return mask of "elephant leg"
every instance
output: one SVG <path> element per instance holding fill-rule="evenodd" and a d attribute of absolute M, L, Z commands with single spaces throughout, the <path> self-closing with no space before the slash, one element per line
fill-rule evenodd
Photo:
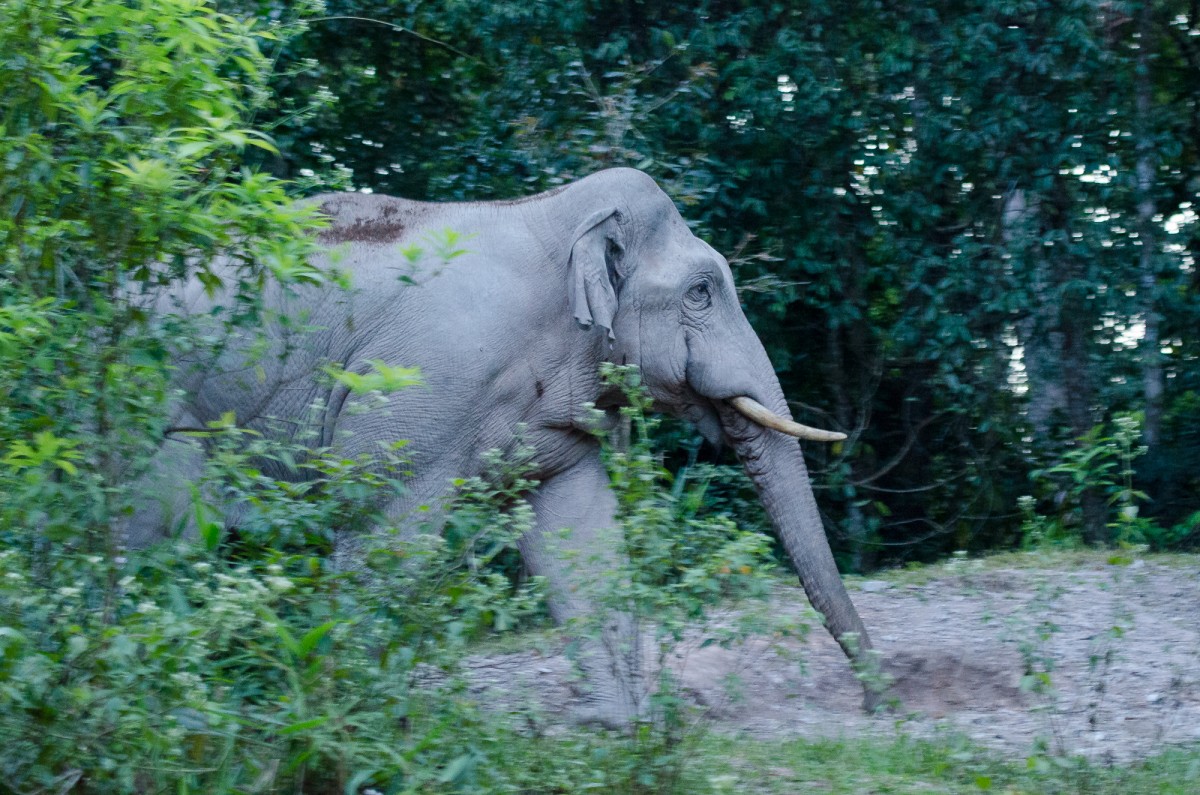
<path fill-rule="evenodd" d="M 578 663 L 584 675 L 586 706 L 579 720 L 612 728 L 624 728 L 643 714 L 646 698 L 642 681 L 642 654 L 636 624 L 628 614 L 602 606 L 602 589 L 611 588 L 620 559 L 619 540 L 615 517 L 618 502 L 610 489 L 608 477 L 596 452 L 587 455 L 571 468 L 542 482 L 529 498 L 536 515 L 536 526 L 519 541 L 522 555 L 529 572 L 547 579 L 550 614 L 557 623 L 577 622 L 586 628 L 579 644 Z"/>
<path fill-rule="evenodd" d="M 116 532 L 117 543 L 126 548 L 141 549 L 179 534 L 188 538 L 196 536 L 196 527 L 192 515 L 192 486 L 199 483 L 203 474 L 205 454 L 199 442 L 192 439 L 169 438 L 165 440 L 154 456 L 146 472 L 133 487 L 132 514 L 117 525 Z M 190 413 L 182 412 L 175 418 L 174 425 L 200 428 L 199 422 Z"/>

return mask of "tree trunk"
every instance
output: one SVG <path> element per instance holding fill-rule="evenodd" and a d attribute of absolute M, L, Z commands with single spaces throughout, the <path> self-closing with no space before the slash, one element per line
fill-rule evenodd
<path fill-rule="evenodd" d="M 854 426 L 854 409 L 851 402 L 841 331 L 831 327 L 827 339 L 827 349 L 831 365 L 827 385 L 834 401 L 834 415 L 841 428 L 850 428 Z M 864 572 L 868 563 L 866 552 L 867 548 L 868 534 L 866 519 L 856 499 L 856 495 L 847 494 L 847 513 L 844 527 L 850 541 L 851 551 L 851 572 Z M 849 475 L 852 480 L 855 474 L 852 461 Z M 844 487 L 848 490 L 853 487 L 848 482 Z"/>
<path fill-rule="evenodd" d="M 1089 358 L 1090 322 L 1086 309 L 1082 305 L 1087 300 L 1080 295 L 1064 297 L 1060 312 L 1065 329 L 1062 365 L 1062 378 L 1067 398 L 1067 417 L 1073 437 L 1077 440 L 1085 436 L 1096 423 L 1093 406 L 1093 382 Z M 1108 512 L 1103 495 L 1094 487 L 1089 487 L 1081 494 L 1080 501 L 1083 540 L 1090 546 L 1106 545 L 1109 541 Z"/>
<path fill-rule="evenodd" d="M 1066 204 L 1066 198 L 1053 192 L 1050 198 L 1028 199 L 1020 189 L 1013 191 L 1006 201 L 1002 221 L 1002 238 L 1014 253 L 1021 252 L 1031 261 L 1030 312 L 1018 325 L 1027 382 L 1027 415 L 1037 440 L 1043 444 L 1057 440 L 1058 425 L 1065 424 L 1076 440 L 1089 432 L 1094 424 L 1094 389 L 1090 351 L 1092 318 L 1087 295 L 1070 285 L 1080 282 L 1081 263 L 1066 252 L 1061 259 L 1051 259 L 1056 249 L 1043 246 L 1043 229 L 1054 229 L 1067 212 L 1056 212 L 1056 205 Z M 1091 546 L 1108 542 L 1107 511 L 1103 496 L 1090 487 L 1080 497 L 1083 540 Z"/>
<path fill-rule="evenodd" d="M 1001 222 L 1002 238 L 1013 257 L 1025 256 L 1032 260 L 1032 273 L 1029 283 L 1031 308 L 1029 314 L 1017 324 L 1018 337 L 1022 346 L 1026 383 L 1026 405 L 1027 417 L 1037 441 L 1044 442 L 1053 437 L 1056 415 L 1066 414 L 1067 394 L 1062 378 L 1062 358 L 1063 336 L 1058 326 L 1058 303 L 1051 264 L 1044 255 L 1037 240 L 1038 218 L 1038 203 L 1029 201 L 1024 190 L 1016 189 L 1006 199 Z"/>
<path fill-rule="evenodd" d="M 1157 209 L 1153 191 L 1155 168 L 1152 111 L 1152 88 L 1149 71 L 1149 55 L 1151 36 L 1151 6 L 1146 2 L 1138 14 L 1138 30 L 1141 34 L 1135 70 L 1136 111 L 1135 130 L 1137 154 L 1136 169 L 1136 192 L 1139 254 L 1139 290 L 1145 327 L 1141 348 L 1143 392 L 1145 402 L 1143 434 L 1150 457 L 1155 455 L 1160 439 L 1163 404 L 1164 378 L 1160 347 L 1160 319 L 1157 290 L 1157 257 L 1158 231 L 1154 221 Z"/>

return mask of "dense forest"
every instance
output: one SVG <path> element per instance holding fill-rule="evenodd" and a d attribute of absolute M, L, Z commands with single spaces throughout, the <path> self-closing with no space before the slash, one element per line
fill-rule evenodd
<path fill-rule="evenodd" d="M 1034 513 L 1051 523 L 1038 532 L 1099 544 L 1129 542 L 1171 548 L 1200 540 L 1196 352 L 1189 340 L 1197 322 L 1195 193 L 1200 143 L 1200 38 L 1191 4 L 1080 2 L 946 3 L 466 3 L 444 4 L 330 3 L 305 33 L 280 50 L 278 157 L 264 165 L 290 179 L 341 169 L 347 185 L 437 201 L 514 197 L 546 189 L 607 166 L 636 165 L 660 179 L 696 230 L 732 260 L 749 314 L 803 420 L 844 430 L 851 441 L 832 451 L 811 450 L 829 531 L 847 569 L 856 570 L 965 550 L 1011 547 L 1028 535 Z M 287 113 L 316 95 L 331 95 L 329 108 L 300 122 Z M 1136 425 L 1136 441 L 1118 442 L 1121 417 Z"/>
<path fill-rule="evenodd" d="M 451 203 L 528 197 L 612 166 L 634 166 L 657 180 L 695 232 L 729 259 L 745 313 L 767 349 L 798 422 L 846 433 L 844 443 L 804 446 L 826 530 L 842 572 L 869 573 L 912 562 L 1023 548 L 1189 551 L 1200 546 L 1200 327 L 1200 6 L 1190 1 L 806 2 L 223 0 L 0 0 L 0 778 L 20 792 L 106 792 L 727 791 L 688 775 L 676 682 L 657 681 L 656 717 L 626 738 L 556 736 L 531 716 L 503 727 L 469 701 L 458 667 L 473 645 L 513 628 L 548 625 L 539 582 L 520 575 L 516 541 L 528 528 L 529 461 L 494 462 L 504 477 L 458 480 L 440 540 L 371 549 L 367 577 L 333 565 L 334 529 L 390 526 L 381 506 L 408 473 L 398 445 L 381 459 L 345 458 L 332 449 L 282 445 L 228 419 L 186 432 L 208 440 L 209 461 L 168 544 L 129 550 L 120 532 L 170 422 L 175 356 L 217 350 L 274 322 L 261 297 L 269 285 L 317 285 L 334 277 L 312 265 L 321 221 L 301 198 L 340 189 Z M 679 419 L 658 420 L 630 385 L 632 434 L 608 453 L 626 541 L 618 609 L 652 622 L 661 656 L 724 601 L 769 599 L 776 563 L 751 486 L 733 459 Z M 190 281 L 231 290 L 218 332 L 130 297 Z M 368 376 L 330 370 L 328 376 L 375 398 L 410 385 L 403 361 Z M 765 620 L 712 630 L 721 641 L 786 631 Z M 959 765 L 964 787 L 990 788 L 992 762 Z M 224 526 L 212 496 L 246 507 L 236 534 Z M 1074 791 L 1048 773 L 1027 791 Z M 927 752 L 942 771 L 957 764 L 945 749 Z"/>

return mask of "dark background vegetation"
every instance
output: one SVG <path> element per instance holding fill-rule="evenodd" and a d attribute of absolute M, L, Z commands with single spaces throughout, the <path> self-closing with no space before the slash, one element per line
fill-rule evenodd
<path fill-rule="evenodd" d="M 808 450 L 832 540 L 843 565 L 853 570 L 1017 544 L 1023 536 L 1017 497 L 1027 494 L 1071 536 L 1092 543 L 1139 540 L 1162 548 L 1196 544 L 1200 490 L 1200 370 L 1195 343 L 1200 283 L 1194 259 L 1200 236 L 1192 208 L 1200 176 L 1200 23 L 1190 2 L 698 2 L 337 2 L 278 54 L 281 65 L 316 62 L 277 84 L 281 96 L 298 104 L 322 89 L 338 96 L 327 112 L 275 131 L 283 151 L 267 167 L 292 179 L 336 164 L 348 169 L 353 185 L 430 201 L 479 200 L 530 194 L 610 165 L 637 165 L 659 178 L 696 230 L 732 259 L 750 319 L 764 340 L 800 420 L 849 432 L 848 444 Z M 1135 461 L 1139 526 L 1114 527 L 1119 483 L 1072 490 L 1070 472 L 1043 473 L 1110 435 L 1113 417 L 1132 413 L 1148 450 Z M 264 4 L 255 13 L 285 19 L 295 8 Z"/>

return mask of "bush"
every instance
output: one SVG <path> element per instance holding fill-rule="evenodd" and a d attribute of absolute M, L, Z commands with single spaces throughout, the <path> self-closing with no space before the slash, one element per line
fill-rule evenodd
<path fill-rule="evenodd" d="M 517 625 L 538 610 L 538 581 L 516 588 L 493 565 L 533 523 L 523 496 L 533 463 L 523 448 L 510 461 L 490 453 L 487 477 L 459 480 L 438 534 L 392 528 L 378 509 L 401 484 L 402 446 L 353 462 L 319 450 L 282 446 L 247 431 L 216 429 L 204 487 L 193 494 L 201 537 L 111 558 L 80 547 L 28 543 L 0 553 L 0 687 L 6 707 L 0 714 L 0 772 L 21 790 L 250 792 L 281 789 L 313 793 L 518 786 L 532 761 L 507 760 L 504 748 L 514 728 L 468 700 L 459 665 L 475 640 Z M 702 489 L 665 489 L 669 479 L 652 448 L 646 397 L 632 387 L 633 406 L 626 412 L 637 428 L 631 448 L 608 452 L 628 561 L 603 587 L 607 606 L 633 615 L 654 638 L 653 715 L 617 745 L 567 742 L 595 758 L 583 769 L 552 756 L 536 760 L 536 768 L 553 779 L 632 792 L 678 791 L 705 721 L 687 711 L 668 663 L 681 643 L 733 645 L 750 634 L 797 630 L 748 608 L 747 599 L 764 607 L 771 590 L 768 541 L 702 509 Z M 355 526 L 379 528 L 364 545 L 363 566 L 340 572 L 332 564 L 331 532 L 354 532 Z M 246 506 L 235 533 L 226 534 L 202 496 L 208 492 Z M 264 459 L 291 469 L 285 481 L 264 476 Z M 742 610 L 716 617 L 712 609 L 740 603 Z"/>
<path fill-rule="evenodd" d="M 1032 472 L 1030 476 L 1039 491 L 1047 495 L 1055 508 L 1039 513 L 1037 500 L 1029 494 L 1018 499 L 1018 504 L 1022 517 L 1022 545 L 1027 548 L 1056 547 L 1076 548 L 1083 546 L 1081 513 L 1083 496 L 1087 491 L 1096 491 L 1104 500 L 1111 518 L 1108 527 L 1111 537 L 1119 546 L 1146 545 L 1158 551 L 1183 545 L 1195 531 L 1194 517 L 1174 527 L 1164 528 L 1153 520 L 1141 515 L 1141 505 L 1149 499 L 1147 494 L 1135 487 L 1134 461 L 1148 451 L 1139 441 L 1141 432 L 1140 419 L 1137 415 L 1120 415 L 1113 421 L 1111 429 L 1099 424 L 1085 435 L 1053 466 Z"/>
<path fill-rule="evenodd" d="M 0 295 L 0 537 L 4 549 L 0 573 L 0 772 L 18 791 L 256 791 L 286 783 L 297 790 L 352 789 L 368 779 L 453 782 L 467 773 L 473 712 L 454 698 L 451 678 L 417 689 L 423 666 L 440 666 L 505 604 L 493 591 L 508 584 L 459 565 L 466 544 L 408 544 L 403 565 L 391 546 L 372 558 L 393 588 L 383 600 L 374 579 L 337 575 L 328 567 L 328 542 L 334 527 L 375 518 L 363 493 L 391 485 L 378 461 L 344 461 L 321 450 L 309 458 L 227 430 L 216 446 L 210 480 L 252 507 L 237 538 L 225 538 L 197 491 L 194 508 L 203 543 L 123 554 L 115 530 L 134 502 L 133 484 L 162 438 L 175 351 L 217 349 L 229 332 L 252 333 L 262 313 L 259 297 L 268 279 L 288 285 L 331 278 L 308 264 L 316 221 L 287 195 L 285 183 L 243 167 L 248 148 L 275 149 L 251 120 L 272 101 L 265 88 L 272 66 L 260 47 L 282 35 L 218 12 L 207 2 L 116 3 L 99 0 L 17 1 L 0 6 Z M 189 279 L 230 296 L 227 318 L 214 336 L 200 337 L 186 321 L 155 313 L 155 297 Z M 269 455 L 307 462 L 304 484 L 266 479 L 253 462 Z M 430 611 L 415 618 L 404 597 Z"/>
<path fill-rule="evenodd" d="M 162 437 L 172 348 L 186 340 L 194 349 L 220 345 L 221 339 L 192 336 L 183 320 L 154 317 L 154 300 L 161 292 L 190 279 L 213 291 L 222 285 L 217 262 L 229 275 L 230 325 L 247 324 L 259 315 L 259 295 L 268 278 L 291 284 L 327 278 L 308 263 L 315 223 L 311 211 L 292 203 L 282 182 L 242 167 L 247 148 L 273 150 L 273 144 L 249 122 L 270 100 L 264 88 L 271 68 L 259 45 L 277 35 L 216 11 L 205 2 L 117 3 L 100 0 L 17 1 L 0 5 L 0 93 L 5 99 L 0 134 L 0 381 L 6 398 L 0 413 L 0 492 L 11 496 L 0 509 L 6 541 L 23 532 L 104 554 L 114 553 L 113 520 L 130 510 L 128 484 Z"/>
<path fill-rule="evenodd" d="M 307 792 L 354 792 L 368 783 L 396 789 L 472 781 L 482 746 L 494 732 L 462 695 L 463 682 L 453 674 L 468 642 L 484 633 L 509 627 L 538 604 L 529 588 L 514 594 L 506 578 L 486 570 L 487 559 L 511 546 L 528 521 L 528 510 L 510 510 L 515 491 L 464 480 L 462 493 L 446 508 L 460 530 L 456 540 L 430 533 L 401 540 L 385 534 L 367 549 L 368 571 L 335 572 L 328 556 L 311 551 L 313 516 L 328 517 L 360 488 L 378 486 L 395 468 L 357 467 L 319 451 L 310 466 L 326 475 L 321 488 L 293 490 L 290 483 L 265 482 L 251 463 L 229 452 L 214 458 L 210 477 L 240 490 L 253 481 L 254 527 L 269 528 L 276 545 L 242 536 L 215 546 L 183 542 L 115 559 L 67 549 L 0 552 L 0 688 L 6 707 L 0 715 L 0 771 L 18 790 L 260 792 L 281 787 Z"/>
<path fill-rule="evenodd" d="M 637 367 L 604 364 L 600 372 L 608 383 L 622 390 L 628 403 L 620 412 L 629 432 L 616 434 L 619 445 L 605 439 L 605 460 L 617 500 L 622 562 L 598 588 L 602 610 L 590 632 L 599 638 L 602 625 L 616 613 L 632 617 L 637 646 L 645 636 L 652 640 L 646 655 L 639 647 L 633 653 L 649 660 L 646 697 L 651 707 L 641 724 L 624 740 L 621 754 L 606 756 L 598 768 L 603 786 L 620 792 L 651 793 L 694 791 L 701 783 L 684 779 L 707 725 L 704 712 L 687 707 L 677 675 L 682 650 L 718 645 L 728 649 L 752 637 L 782 638 L 807 633 L 809 626 L 795 617 L 772 614 L 769 601 L 773 592 L 771 538 L 759 532 L 743 530 L 724 513 L 714 512 L 705 500 L 711 469 L 689 483 L 687 469 L 674 476 L 664 467 L 655 436 L 660 420 L 649 414 L 652 400 L 642 386 Z M 731 680 L 729 696 L 736 699 L 736 682 Z"/>

